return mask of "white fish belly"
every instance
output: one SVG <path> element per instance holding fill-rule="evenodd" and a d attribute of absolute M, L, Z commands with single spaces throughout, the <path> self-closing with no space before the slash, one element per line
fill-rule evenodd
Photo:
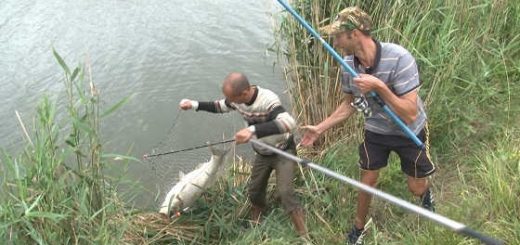
<path fill-rule="evenodd" d="M 214 181 L 215 176 L 206 173 L 205 169 L 201 168 L 193 171 L 188 174 L 171 189 L 166 196 L 162 204 L 159 212 L 161 213 L 168 214 L 168 205 L 170 208 L 170 210 L 178 211 L 191 206 L 195 202 L 197 198 L 201 196 L 205 189 L 209 187 Z"/>
<path fill-rule="evenodd" d="M 216 181 L 219 168 L 221 166 L 224 159 L 223 157 L 217 157 L 219 158 L 212 157 L 209 162 L 204 163 L 198 168 L 183 176 L 179 182 L 170 189 L 161 206 L 159 212 L 169 215 L 169 210 L 179 211 L 191 206 L 202 194 L 202 193 Z"/>

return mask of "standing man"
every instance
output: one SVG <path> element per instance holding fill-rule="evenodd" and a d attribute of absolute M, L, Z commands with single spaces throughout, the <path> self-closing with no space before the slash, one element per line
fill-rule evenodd
<path fill-rule="evenodd" d="M 347 56 L 343 59 L 361 75 L 355 79 L 347 72 L 343 70 L 342 83 L 342 89 L 345 94 L 345 99 L 333 113 L 323 121 L 313 126 L 305 126 L 306 131 L 301 143 L 304 146 L 309 146 L 325 131 L 349 118 L 356 110 L 352 105 L 354 98 L 365 94 L 370 91 L 375 91 L 388 106 L 392 109 L 423 142 L 428 146 L 427 139 L 426 116 L 422 100 L 417 96 L 420 83 L 418 70 L 414 57 L 404 48 L 396 44 L 379 42 L 371 36 L 372 25 L 370 17 L 358 7 L 350 7 L 341 11 L 333 23 L 322 28 L 321 31 L 333 37 L 335 47 L 341 49 Z M 414 195 L 420 197 L 422 206 L 434 212 L 434 202 L 429 186 L 429 177 L 435 170 L 427 151 L 419 148 L 389 118 L 373 98 L 367 98 L 368 105 L 372 111 L 372 115 L 365 118 L 364 131 L 364 141 L 359 147 L 361 182 L 372 187 L 376 185 L 380 169 L 386 166 L 390 152 L 394 151 L 399 155 L 401 163 L 401 169 L 407 176 L 407 181 L 409 189 Z M 362 244 L 362 238 L 365 233 L 364 227 L 371 199 L 371 194 L 360 191 L 358 196 L 357 211 L 353 227 L 347 235 L 347 244 Z"/>
<path fill-rule="evenodd" d="M 206 111 L 214 113 L 224 113 L 233 110 L 239 112 L 249 126 L 237 132 L 235 138 L 237 144 L 246 143 L 255 135 L 259 140 L 292 154 L 296 153 L 292 132 L 296 126 L 295 120 L 283 107 L 277 95 L 271 91 L 258 86 L 250 85 L 245 74 L 232 72 L 224 80 L 222 89 L 225 99 L 218 100 L 213 102 L 202 102 L 184 99 L 180 103 L 180 108 L 184 110 L 193 109 Z M 255 145 L 252 146 L 256 153 L 248 189 L 249 198 L 252 204 L 251 219 L 255 224 L 259 224 L 262 214 L 266 208 L 266 189 L 271 172 L 275 169 L 277 190 L 285 210 L 290 216 L 293 224 L 298 234 L 303 237 L 307 237 L 307 231 L 304 220 L 304 213 L 296 196 L 293 189 L 293 180 L 296 163 Z"/>

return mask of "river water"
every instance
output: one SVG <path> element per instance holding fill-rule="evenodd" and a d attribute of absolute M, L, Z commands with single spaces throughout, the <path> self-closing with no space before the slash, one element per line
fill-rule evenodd
<path fill-rule="evenodd" d="M 184 112 L 178 117 L 177 103 L 183 98 L 210 100 L 220 98 L 220 84 L 225 75 L 233 70 L 246 73 L 252 83 L 271 89 L 287 100 L 282 94 L 286 85 L 275 54 L 267 51 L 273 43 L 274 15 L 280 11 L 274 0 L 223 0 L 169 1 L 149 0 L 145 1 L 129 0 L 80 1 L 60 0 L 1 0 L 0 6 L 0 96 L 4 102 L 0 104 L 0 147 L 14 151 L 18 151 L 23 144 L 22 133 L 14 111 L 20 112 L 22 119 L 29 125 L 35 114 L 35 107 L 44 95 L 48 95 L 60 105 L 64 100 L 62 77 L 63 73 L 52 56 L 53 46 L 71 67 L 83 62 L 91 65 L 93 79 L 101 93 L 103 106 L 107 108 L 126 96 L 132 96 L 131 102 L 103 121 L 102 132 L 105 151 L 128 154 L 137 158 L 153 150 L 160 151 L 183 148 L 231 137 L 243 124 L 237 114 L 213 115 L 203 112 Z M 121 173 L 128 171 L 126 178 L 140 186 L 135 199 L 136 206 L 151 207 L 156 206 L 155 196 L 160 196 L 173 182 L 179 169 L 188 170 L 210 156 L 206 149 L 190 154 L 181 154 L 164 159 L 154 171 L 147 162 L 131 162 L 127 164 L 115 160 L 110 167 L 112 173 Z M 239 146 L 246 152 L 248 146 Z"/>

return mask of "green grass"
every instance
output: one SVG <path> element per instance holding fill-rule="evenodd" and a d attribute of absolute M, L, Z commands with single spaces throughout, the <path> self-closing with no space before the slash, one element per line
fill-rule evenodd
<path fill-rule="evenodd" d="M 488 143 L 477 146 L 472 153 L 455 162 L 450 169 L 440 168 L 435 178 L 434 186 L 439 213 L 487 234 L 504 240 L 511 244 L 518 244 L 520 236 L 518 213 L 520 206 L 516 197 L 520 187 L 520 153 L 519 141 L 520 131 L 516 130 L 495 136 L 493 143 Z M 206 218 L 205 231 L 211 234 L 210 238 L 200 238 L 196 240 L 206 244 L 279 244 L 300 243 L 287 216 L 284 212 L 274 193 L 274 183 L 269 184 L 270 208 L 262 224 L 254 229 L 245 229 L 240 225 L 247 217 L 245 181 L 248 171 L 231 171 L 229 178 L 224 179 L 198 202 L 197 207 L 185 220 L 201 222 Z M 304 169 L 297 179 L 297 192 L 307 212 L 307 224 L 314 244 L 342 244 L 345 231 L 351 227 L 355 210 L 357 190 L 317 173 Z M 409 213 L 382 200 L 374 199 L 370 214 L 374 221 L 366 240 L 368 244 L 480 244 L 475 240 L 463 237 L 442 226 Z M 356 145 L 352 143 L 339 145 L 326 151 L 317 161 L 329 168 L 353 178 L 358 178 Z M 382 174 L 378 188 L 416 204 L 416 199 L 408 192 L 404 176 L 400 171 L 398 159 L 394 156 Z M 244 166 L 240 163 L 234 166 Z"/>

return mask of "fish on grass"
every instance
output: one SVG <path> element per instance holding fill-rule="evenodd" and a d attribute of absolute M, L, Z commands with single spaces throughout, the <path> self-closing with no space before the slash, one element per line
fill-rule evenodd
<path fill-rule="evenodd" d="M 175 215 L 179 215 L 181 211 L 188 209 L 202 194 L 206 189 L 213 185 L 221 173 L 224 172 L 226 155 L 229 149 L 217 149 L 209 145 L 210 150 L 212 155 L 210 160 L 202 164 L 194 170 L 186 174 L 179 172 L 179 180 L 171 189 L 167 194 L 163 202 L 160 207 L 159 213 L 165 214 L 169 217 Z"/>

